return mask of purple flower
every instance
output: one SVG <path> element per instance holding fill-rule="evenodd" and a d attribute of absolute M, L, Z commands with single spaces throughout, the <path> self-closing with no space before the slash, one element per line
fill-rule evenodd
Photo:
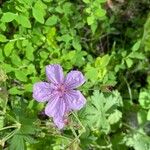
<path fill-rule="evenodd" d="M 46 66 L 46 71 L 47 81 L 49 82 L 39 82 L 34 84 L 33 89 L 33 98 L 39 102 L 43 102 L 48 101 L 47 105 L 45 109 L 45 114 L 53 118 L 53 120 L 56 125 L 60 129 L 64 127 L 66 118 L 68 113 L 72 110 L 79 110 L 85 105 L 86 101 L 84 97 L 80 91 L 74 89 L 82 85 L 85 81 L 85 79 L 83 75 L 80 71 L 72 71 L 67 74 L 64 78 L 63 71 L 63 70 L 61 66 L 57 64 L 53 64 L 55 65 L 50 65 Z"/>

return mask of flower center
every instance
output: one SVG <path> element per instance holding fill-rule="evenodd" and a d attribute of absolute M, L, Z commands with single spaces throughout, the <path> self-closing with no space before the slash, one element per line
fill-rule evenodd
<path fill-rule="evenodd" d="M 66 91 L 66 89 L 64 85 L 62 84 L 60 85 L 59 85 L 57 90 L 61 93 L 62 96 Z"/>

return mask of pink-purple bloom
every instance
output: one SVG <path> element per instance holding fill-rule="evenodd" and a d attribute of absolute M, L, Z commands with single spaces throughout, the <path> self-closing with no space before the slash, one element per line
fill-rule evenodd
<path fill-rule="evenodd" d="M 63 70 L 61 66 L 57 64 L 53 64 L 55 65 L 50 65 L 46 66 L 46 70 L 47 82 L 39 82 L 34 84 L 33 89 L 33 98 L 39 102 L 48 102 L 46 107 L 45 110 L 45 114 L 53 118 L 53 120 L 56 125 L 60 129 L 64 127 L 66 118 L 68 113 L 72 110 L 79 110 L 85 105 L 86 101 L 84 97 L 80 91 L 74 89 L 82 85 L 85 81 L 85 79 L 83 75 L 80 71 L 70 71 L 64 78 Z"/>

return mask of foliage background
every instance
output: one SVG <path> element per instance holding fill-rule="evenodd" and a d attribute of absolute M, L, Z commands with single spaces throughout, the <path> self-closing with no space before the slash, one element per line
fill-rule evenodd
<path fill-rule="evenodd" d="M 59 150 L 63 149 L 78 150 L 99 150 L 103 149 L 110 150 L 150 150 L 150 51 L 150 15 L 149 17 L 150 4 L 150 0 L 143 0 L 139 1 L 135 0 L 68 0 L 3 0 L 0 3 L 0 95 L 0 141 L 1 149 L 8 150 L 41 150 L 42 147 L 45 150 Z M 65 73 L 73 69 L 82 71 L 86 75 L 87 82 L 81 89 L 87 99 L 86 107 L 77 113 L 70 114 L 70 121 L 63 131 L 56 129 L 51 119 L 44 115 L 43 111 L 45 104 L 36 102 L 32 97 L 32 87 L 34 83 L 45 79 L 45 65 L 58 63 L 63 66 Z"/>

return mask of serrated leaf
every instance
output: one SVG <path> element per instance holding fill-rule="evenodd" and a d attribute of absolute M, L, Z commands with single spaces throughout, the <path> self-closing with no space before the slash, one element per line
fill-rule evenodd
<path fill-rule="evenodd" d="M 132 147 L 136 150 L 149 150 L 150 148 L 150 141 L 149 143 L 150 139 L 150 138 L 142 133 L 138 132 L 140 133 L 135 133 L 132 135 L 130 135 L 130 134 L 125 137 L 124 140 L 126 143 L 126 145 Z"/>
<path fill-rule="evenodd" d="M 146 109 L 150 109 L 150 99 L 149 90 L 144 89 L 146 90 L 141 91 L 139 95 L 139 102 L 142 107 L 142 108 Z"/>
<path fill-rule="evenodd" d="M 122 113 L 120 111 L 116 110 L 114 111 L 116 112 L 111 113 L 109 117 L 108 116 L 108 120 L 110 124 L 114 124 L 118 122 L 122 117 Z"/>
<path fill-rule="evenodd" d="M 146 111 L 141 109 L 141 110 L 138 111 L 137 116 L 138 123 L 141 124 L 145 123 L 147 119 L 147 112 Z"/>
<path fill-rule="evenodd" d="M 15 134 L 11 140 L 10 146 L 10 150 L 25 150 L 25 145 L 23 136 L 16 134 L 16 136 Z"/>
<path fill-rule="evenodd" d="M 24 140 L 29 143 L 32 144 L 33 144 L 40 142 L 36 140 L 30 136 L 24 136 Z"/>
<path fill-rule="evenodd" d="M 110 130 L 110 124 L 113 124 L 117 122 L 121 117 L 121 111 L 120 113 L 117 109 L 118 106 L 120 106 L 122 100 L 119 93 L 117 95 L 115 91 L 111 96 L 105 97 L 103 93 L 99 93 L 98 91 L 94 91 L 93 95 L 90 100 L 85 111 L 86 118 L 88 122 L 88 125 L 93 128 L 100 128 L 103 132 L 108 133 Z M 114 117 L 116 119 L 112 121 L 113 116 Z M 112 112 L 114 112 L 114 113 L 112 116 Z"/>

